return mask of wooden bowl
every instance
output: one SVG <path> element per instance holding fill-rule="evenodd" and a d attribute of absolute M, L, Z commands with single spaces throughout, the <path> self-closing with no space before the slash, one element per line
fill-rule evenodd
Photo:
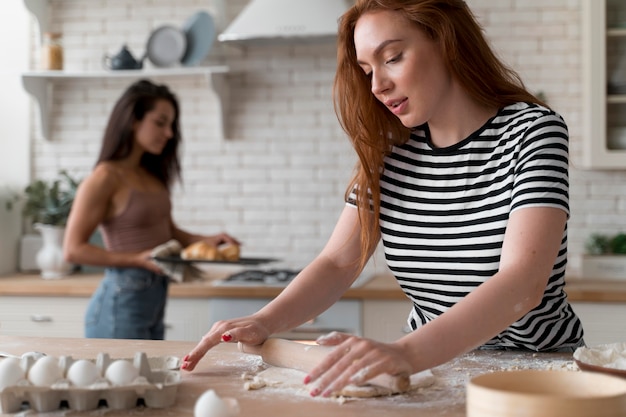
<path fill-rule="evenodd" d="M 626 417 L 626 380 L 613 376 L 590 372 L 582 372 L 539 370 L 523 370 L 521 371 L 504 371 L 485 374 L 472 378 L 467 387 L 467 417 L 515 417 L 530 416 L 553 417 Z"/>

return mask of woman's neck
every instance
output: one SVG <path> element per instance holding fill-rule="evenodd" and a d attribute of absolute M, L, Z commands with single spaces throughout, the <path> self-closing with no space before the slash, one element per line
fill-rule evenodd
<path fill-rule="evenodd" d="M 495 107 L 486 107 L 481 105 L 476 102 L 459 87 L 454 89 L 449 98 L 446 102 L 442 104 L 442 110 L 428 121 L 428 126 L 430 131 L 432 144 L 440 148 L 449 147 L 461 142 L 483 126 L 488 120 L 496 115 L 499 109 Z"/>

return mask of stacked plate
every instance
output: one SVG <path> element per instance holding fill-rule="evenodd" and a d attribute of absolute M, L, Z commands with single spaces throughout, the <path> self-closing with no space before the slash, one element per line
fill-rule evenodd
<path fill-rule="evenodd" d="M 192 66 L 199 64 L 209 53 L 216 35 L 214 21 L 210 14 L 204 11 L 199 11 L 193 15 L 179 28 L 169 25 L 164 25 L 157 28 L 150 34 L 146 48 L 146 55 L 155 67 L 169 67 L 177 65 Z"/>

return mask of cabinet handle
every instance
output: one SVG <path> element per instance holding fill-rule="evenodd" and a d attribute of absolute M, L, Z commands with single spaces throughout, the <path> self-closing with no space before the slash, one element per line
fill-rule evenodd
<path fill-rule="evenodd" d="M 53 318 L 52 317 L 47 315 L 42 315 L 34 314 L 30 316 L 32 322 L 36 322 L 40 323 L 47 322 L 52 322 L 53 320 Z"/>

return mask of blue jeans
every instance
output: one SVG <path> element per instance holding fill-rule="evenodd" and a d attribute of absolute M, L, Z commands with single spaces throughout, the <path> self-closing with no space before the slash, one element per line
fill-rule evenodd
<path fill-rule="evenodd" d="M 89 303 L 85 318 L 85 337 L 90 338 L 143 339 L 163 340 L 165 335 L 164 317 L 167 297 L 168 278 L 140 268 L 106 268 L 104 277 Z"/>

